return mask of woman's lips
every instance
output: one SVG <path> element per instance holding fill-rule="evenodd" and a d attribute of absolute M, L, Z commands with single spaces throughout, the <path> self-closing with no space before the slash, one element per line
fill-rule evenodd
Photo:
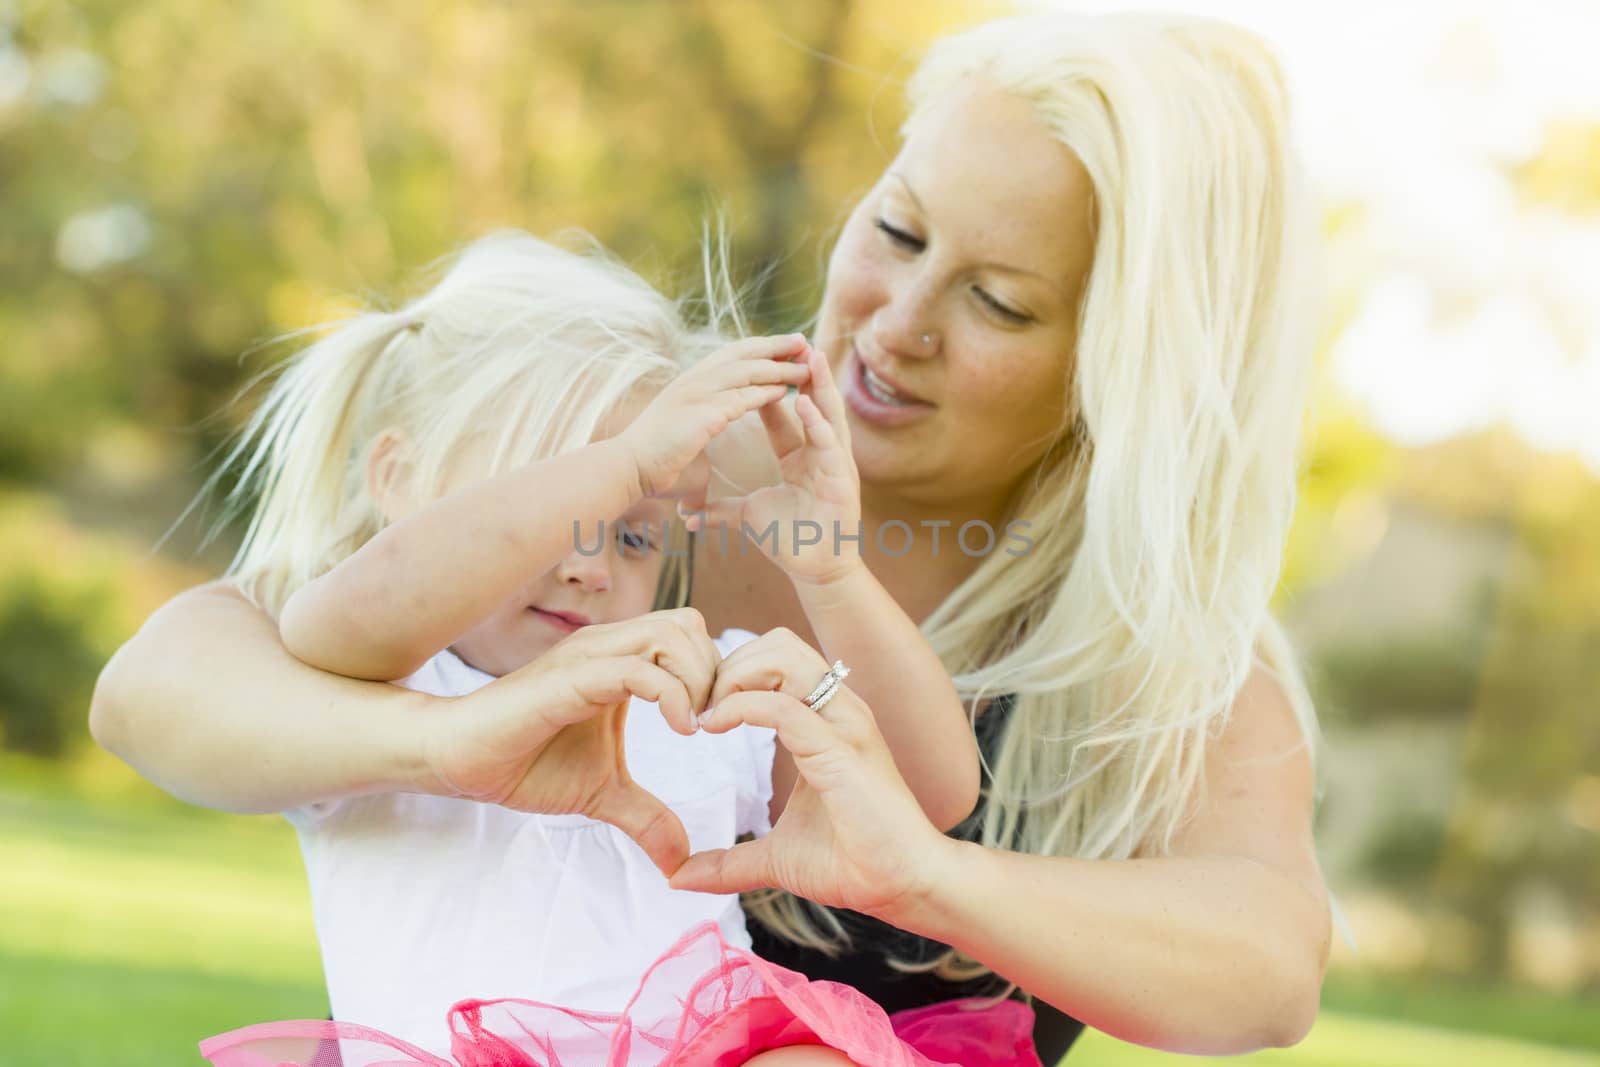
<path fill-rule="evenodd" d="M 529 610 L 538 617 L 553 627 L 565 632 L 570 633 L 590 624 L 588 617 L 578 613 L 560 612 L 550 611 L 536 607 L 530 607 Z"/>
<path fill-rule="evenodd" d="M 847 373 L 844 377 L 844 394 L 847 406 L 862 420 L 880 426 L 898 426 L 926 417 L 935 410 L 935 406 L 919 399 L 888 399 L 881 393 L 894 388 L 880 378 L 869 383 L 868 368 L 852 345 Z"/>

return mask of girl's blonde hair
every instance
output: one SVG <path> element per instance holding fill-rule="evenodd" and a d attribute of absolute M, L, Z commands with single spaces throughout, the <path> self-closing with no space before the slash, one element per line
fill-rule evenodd
<path fill-rule="evenodd" d="M 391 429 L 403 436 L 417 491 L 425 499 L 442 494 L 446 474 L 469 442 L 487 437 L 493 460 L 486 476 L 586 445 L 620 405 L 661 386 L 719 341 L 713 330 L 686 327 L 678 306 L 588 241 L 574 252 L 521 233 L 503 232 L 479 239 L 459 253 L 428 292 L 394 311 L 366 311 L 340 323 L 289 361 L 228 458 L 241 472 L 229 503 L 258 502 L 230 574 L 274 617 L 295 590 L 347 558 L 380 530 L 385 520 L 366 490 L 366 455 L 379 435 Z M 681 602 L 687 590 L 681 567 L 665 567 L 657 602 Z"/>
<path fill-rule="evenodd" d="M 981 830 L 983 844 L 1039 854 L 1115 859 L 1165 853 L 1201 796 L 1205 756 L 1253 666 L 1273 671 L 1314 750 L 1316 721 L 1296 660 L 1269 611 L 1295 497 L 1297 444 L 1307 399 L 1316 327 L 1315 229 L 1305 185 L 1292 154 L 1282 72 L 1258 38 L 1220 21 L 1182 17 L 1050 13 L 998 20 L 937 42 L 910 81 L 911 129 L 932 103 L 978 86 L 1026 99 L 1045 128 L 1076 154 L 1094 183 L 1094 262 L 1082 298 L 1066 426 L 1013 507 L 1036 543 L 1025 557 L 994 553 L 924 622 L 923 631 L 972 705 L 998 694 L 1016 694 L 994 763 Z M 830 950 L 844 933 L 830 914 L 787 897 L 771 896 L 754 905 L 761 918 L 790 939 Z M 948 953 L 936 967 L 951 978 L 981 975 L 982 967 Z"/>

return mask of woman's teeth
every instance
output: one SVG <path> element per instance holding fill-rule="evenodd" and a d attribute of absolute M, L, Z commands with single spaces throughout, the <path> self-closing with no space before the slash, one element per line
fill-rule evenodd
<path fill-rule="evenodd" d="M 869 394 L 875 399 L 883 403 L 901 406 L 905 406 L 915 402 L 907 398 L 904 398 L 877 376 L 868 368 L 863 365 L 863 380 Z"/>

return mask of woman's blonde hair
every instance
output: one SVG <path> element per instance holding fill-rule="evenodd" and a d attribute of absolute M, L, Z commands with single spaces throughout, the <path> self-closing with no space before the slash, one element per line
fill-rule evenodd
<path fill-rule="evenodd" d="M 1273 671 L 1314 751 L 1316 722 L 1295 658 L 1269 612 L 1295 497 L 1297 454 L 1317 328 L 1314 218 L 1290 144 L 1283 74 L 1260 40 L 1229 24 L 1201 18 L 1049 13 L 993 21 L 936 43 L 910 82 L 911 129 L 934 102 L 979 86 L 1026 99 L 1043 125 L 1078 157 L 1093 182 L 1095 219 L 1093 263 L 1081 302 L 1066 427 L 1014 504 L 1014 517 L 1029 520 L 1036 546 L 1024 557 L 994 553 L 925 620 L 923 631 L 972 705 L 999 694 L 1016 695 L 993 765 L 981 831 L 983 844 L 1041 854 L 1113 859 L 1165 853 L 1202 794 L 1204 758 L 1254 665 Z M 841 942 L 842 928 L 828 913 L 776 895 L 754 905 L 762 919 L 789 938 L 827 950 Z M 948 977 L 975 977 L 983 968 L 950 954 L 937 963 Z"/>
<path fill-rule="evenodd" d="M 586 445 L 619 406 L 661 386 L 719 341 L 713 330 L 686 327 L 680 307 L 580 235 L 572 251 L 521 233 L 501 232 L 476 240 L 446 264 L 442 276 L 425 294 L 393 311 L 366 310 L 334 326 L 288 362 L 235 446 L 224 469 L 239 469 L 239 482 L 228 498 L 236 507 L 257 501 L 244 541 L 229 573 L 274 617 L 294 591 L 348 557 L 382 528 L 385 519 L 366 490 L 366 455 L 379 435 L 392 430 L 402 435 L 418 493 L 425 499 L 442 494 L 446 474 L 471 440 L 488 444 L 492 458 L 486 476 Z M 665 567 L 657 604 L 682 602 L 687 587 L 680 567 Z"/>

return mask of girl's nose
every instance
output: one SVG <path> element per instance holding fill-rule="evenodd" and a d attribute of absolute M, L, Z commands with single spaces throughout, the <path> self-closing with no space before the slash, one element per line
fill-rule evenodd
<path fill-rule="evenodd" d="M 609 541 L 602 541 L 599 553 L 587 554 L 576 551 L 570 553 L 557 565 L 557 577 L 562 583 L 575 585 L 589 592 L 604 592 L 610 588 L 610 554 L 613 549 Z"/>

